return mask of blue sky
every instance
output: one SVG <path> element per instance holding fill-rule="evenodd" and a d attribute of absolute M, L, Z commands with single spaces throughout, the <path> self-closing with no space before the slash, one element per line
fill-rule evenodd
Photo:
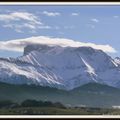
<path fill-rule="evenodd" d="M 109 52 L 108 54 L 114 57 L 116 56 L 120 56 L 120 47 L 119 43 L 120 35 L 120 6 L 39 6 L 2 6 L 1 4 L 0 9 L 0 41 L 2 42 L 15 40 L 20 39 L 29 38 L 33 36 L 48 36 L 53 37 L 70 39 L 86 43 L 92 43 L 100 45 L 105 45 L 107 44 L 113 47 L 113 48 L 118 52 L 114 53 Z M 23 52 L 10 51 L 2 49 L 0 49 L 0 57 L 16 57 L 23 54 L 21 53 Z M 5 44 L 2 44 L 2 48 L 3 46 Z"/>

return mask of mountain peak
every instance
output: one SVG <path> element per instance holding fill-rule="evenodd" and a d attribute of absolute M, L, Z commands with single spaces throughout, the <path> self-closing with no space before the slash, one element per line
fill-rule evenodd
<path fill-rule="evenodd" d="M 96 52 L 97 51 L 104 52 L 102 50 L 92 49 L 94 48 L 87 46 L 89 47 L 85 46 L 87 47 L 77 47 L 65 46 L 65 47 L 57 45 L 53 45 L 39 44 L 29 44 L 31 45 L 27 45 L 24 49 L 24 55 L 26 55 L 30 53 L 31 51 L 35 51 L 44 52 L 52 50 L 56 51 L 57 50 L 61 50 L 72 51 L 70 52 L 74 51 L 79 52 L 83 52 L 85 54 L 92 54 Z"/>
<path fill-rule="evenodd" d="M 24 49 L 24 55 L 26 55 L 32 51 L 36 50 L 37 51 L 48 50 L 52 47 L 51 46 L 43 44 L 42 45 L 34 44 L 29 44 L 31 45 L 27 45 Z"/>
<path fill-rule="evenodd" d="M 120 85 L 120 73 L 118 68 L 114 60 L 109 56 L 105 53 L 103 51 L 94 49 L 90 47 L 72 47 L 68 46 L 64 47 L 56 45 L 36 44 L 30 44 L 25 47 L 24 51 L 24 55 L 14 59 L 8 58 L 10 59 L 0 59 L 0 77 L 3 81 L 8 83 L 23 84 L 33 84 L 43 86 L 47 86 L 54 87 L 62 89 L 70 90 L 88 83 L 100 83 L 115 87 L 119 87 L 120 89 L 119 83 Z"/>

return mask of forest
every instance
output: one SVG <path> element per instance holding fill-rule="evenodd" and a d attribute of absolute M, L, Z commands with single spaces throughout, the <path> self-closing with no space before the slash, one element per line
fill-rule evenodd
<path fill-rule="evenodd" d="M 76 107 L 70 107 L 66 106 L 59 102 L 54 102 L 54 103 L 50 101 L 43 101 L 39 100 L 27 99 L 20 103 L 17 103 L 10 100 L 6 100 L 0 101 L 0 115 L 119 115 L 120 113 L 120 109 L 110 108 L 103 108 L 87 107 L 83 106 L 79 107 L 75 106 Z"/>

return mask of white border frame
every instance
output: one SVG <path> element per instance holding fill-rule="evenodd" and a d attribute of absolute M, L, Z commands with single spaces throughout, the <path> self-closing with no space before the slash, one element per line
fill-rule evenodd
<path fill-rule="evenodd" d="M 97 6 L 101 5 L 100 6 L 102 5 L 109 6 L 115 5 L 116 6 L 120 5 L 120 2 L 0 2 L 0 5 L 69 5 L 67 6 L 72 5 L 78 5 L 76 6 L 81 5 L 89 5 L 87 6 L 91 5 L 94 6 L 99 5 Z"/>
<path fill-rule="evenodd" d="M 101 5 L 110 6 L 120 6 L 120 2 L 0 2 L 0 6 L 5 5 L 11 6 L 12 5 L 22 5 L 20 6 L 27 5 L 38 5 L 36 6 L 41 5 L 60 5 L 60 6 L 64 5 L 68 6 L 70 5 L 74 5 L 79 6 L 77 5 L 85 6 L 83 5 L 88 6 L 103 6 Z M 0 115 L 0 118 L 120 118 L 120 115 Z"/>

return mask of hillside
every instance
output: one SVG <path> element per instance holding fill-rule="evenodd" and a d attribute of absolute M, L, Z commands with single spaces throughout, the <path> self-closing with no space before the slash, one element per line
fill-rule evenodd
<path fill-rule="evenodd" d="M 20 102 L 26 99 L 33 99 L 46 101 L 60 102 L 68 106 L 79 106 L 83 105 L 95 107 L 110 107 L 114 105 L 120 105 L 120 90 L 115 88 L 104 85 L 97 84 L 93 83 L 87 84 L 78 88 L 74 89 L 70 91 L 67 91 L 54 88 L 37 86 L 33 85 L 15 85 L 3 83 L 0 83 L 0 100 L 10 100 L 18 102 Z"/>

